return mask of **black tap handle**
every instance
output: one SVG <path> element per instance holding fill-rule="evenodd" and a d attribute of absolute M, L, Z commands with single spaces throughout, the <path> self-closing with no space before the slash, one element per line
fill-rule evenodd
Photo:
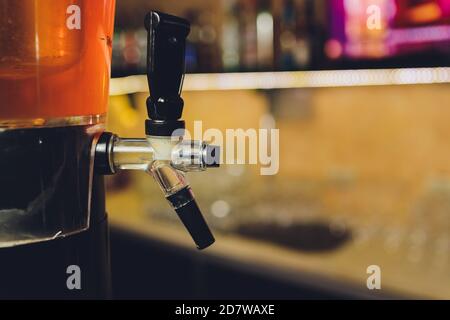
<path fill-rule="evenodd" d="M 148 115 L 152 120 L 163 121 L 167 120 L 171 122 L 181 118 L 183 106 L 183 100 L 180 96 L 185 70 L 185 56 L 186 38 L 190 30 L 190 25 L 188 21 L 179 17 L 174 16 L 154 11 L 150 11 L 145 18 L 145 26 L 148 32 L 147 74 L 150 92 L 150 96 L 147 100 Z"/>

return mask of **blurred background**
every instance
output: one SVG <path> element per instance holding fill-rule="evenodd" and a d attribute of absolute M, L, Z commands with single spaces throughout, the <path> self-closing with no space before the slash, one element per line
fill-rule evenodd
<path fill-rule="evenodd" d="M 190 0 L 118 0 L 114 35 L 111 91 L 107 129 L 127 137 L 141 137 L 144 131 L 145 103 L 148 93 L 145 74 L 147 33 L 143 28 L 143 16 L 152 9 L 186 17 L 192 23 L 187 52 L 187 73 L 183 95 L 185 101 L 184 118 L 191 131 L 195 120 L 203 120 L 203 129 L 279 128 L 280 169 L 275 176 L 260 176 L 260 165 L 225 165 L 198 175 L 188 175 L 200 205 L 215 233 L 218 242 L 204 252 L 198 252 L 150 177 L 140 172 L 123 172 L 108 179 L 107 205 L 112 224 L 113 289 L 117 298 L 450 298 L 450 97 L 450 0 L 228 0 L 212 1 Z M 366 284 L 370 264 L 381 267 L 382 290 L 368 290 Z"/>

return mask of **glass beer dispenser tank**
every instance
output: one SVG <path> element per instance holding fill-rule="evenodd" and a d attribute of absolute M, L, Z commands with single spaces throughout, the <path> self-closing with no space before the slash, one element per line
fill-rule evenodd
<path fill-rule="evenodd" d="M 160 186 L 164 195 L 193 238 L 198 248 L 202 249 L 213 243 L 214 239 L 202 215 L 184 175 L 185 171 L 199 171 L 218 166 L 219 148 L 199 141 L 183 141 L 184 122 L 181 118 L 184 101 L 180 98 L 184 69 L 185 39 L 189 32 L 189 23 L 180 18 L 152 11 L 147 15 L 145 23 L 148 33 L 148 72 L 151 95 L 147 103 L 150 118 L 146 120 L 146 138 L 123 139 L 112 133 L 104 132 L 104 121 L 107 108 L 115 0 L 0 0 L 0 262 L 0 297 L 105 298 L 110 294 L 109 250 L 103 176 L 122 170 L 140 170 L 151 175 Z M 69 290 L 66 285 L 67 267 L 76 264 L 83 272 L 81 290 Z M 29 272 L 30 265 L 38 273 Z"/>
<path fill-rule="evenodd" d="M 86 121 L 78 119 L 66 119 L 72 117 L 100 116 L 105 114 L 107 105 L 114 12 L 114 0 L 91 1 L 87 0 L 28 0 L 22 1 L 0 0 L 0 101 L 8 103 L 0 109 L 0 124 L 18 125 L 30 121 L 29 125 L 61 125 L 63 121 Z"/>
<path fill-rule="evenodd" d="M 51 0 L 0 0 L 0 167 L 1 173 L 0 178 L 2 193 L 0 197 L 0 247 L 44 240 L 86 229 L 88 225 L 91 180 L 92 176 L 90 150 L 93 137 L 102 131 L 108 100 L 108 85 L 110 74 L 111 41 L 115 2 L 110 0 L 91 1 Z"/>

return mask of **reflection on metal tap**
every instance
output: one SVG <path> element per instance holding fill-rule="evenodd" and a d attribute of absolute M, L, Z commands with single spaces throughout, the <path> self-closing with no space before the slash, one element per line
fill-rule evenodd
<path fill-rule="evenodd" d="M 183 172 L 196 171 L 204 171 L 208 167 L 218 167 L 220 158 L 219 148 L 202 142 L 189 140 L 170 143 L 170 137 L 166 138 L 166 143 L 162 142 L 163 138 L 158 139 L 158 143 L 149 143 L 155 139 L 120 138 L 110 133 L 102 133 L 96 148 L 96 171 L 105 174 L 113 174 L 121 170 L 136 170 L 145 171 L 153 177 L 160 187 L 169 203 L 177 213 L 183 223 L 191 235 L 199 249 L 205 248 L 214 242 L 214 238 L 207 225 L 196 202 L 192 191 L 185 177 Z"/>
<path fill-rule="evenodd" d="M 106 150 L 107 154 L 106 158 L 108 170 L 114 173 L 120 170 L 129 170 L 146 171 L 153 160 L 162 160 L 153 154 L 155 150 L 146 138 L 121 138 L 115 135 L 104 136 L 102 142 L 108 145 Z M 195 172 L 204 171 L 208 168 L 213 167 L 219 167 L 220 163 L 220 147 L 200 141 L 190 140 L 182 140 L 169 150 L 169 160 L 171 166 L 176 169 L 185 172 Z M 107 137 L 111 141 L 104 141 Z M 98 149 L 102 148 L 98 145 Z"/>

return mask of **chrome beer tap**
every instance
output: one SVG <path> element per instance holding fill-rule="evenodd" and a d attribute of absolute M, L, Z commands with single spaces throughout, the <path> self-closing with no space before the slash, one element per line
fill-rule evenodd
<path fill-rule="evenodd" d="M 198 249 L 202 249 L 211 245 L 215 240 L 198 206 L 193 193 L 185 177 L 184 172 L 205 170 L 209 167 L 218 167 L 220 158 L 220 148 L 200 141 L 183 140 L 185 126 L 185 122 L 181 119 L 184 102 L 180 95 L 185 71 L 185 48 L 186 38 L 190 30 L 189 22 L 181 18 L 153 11 L 146 15 L 145 24 L 148 34 L 147 72 L 150 94 L 147 100 L 147 107 L 149 119 L 145 121 L 146 138 L 120 138 L 115 134 L 107 132 L 102 133 L 98 140 L 96 147 L 95 166 L 96 172 L 102 174 L 113 174 L 121 170 L 141 170 L 151 175 L 159 185 L 169 203 L 173 208 L 192 237 Z"/>

